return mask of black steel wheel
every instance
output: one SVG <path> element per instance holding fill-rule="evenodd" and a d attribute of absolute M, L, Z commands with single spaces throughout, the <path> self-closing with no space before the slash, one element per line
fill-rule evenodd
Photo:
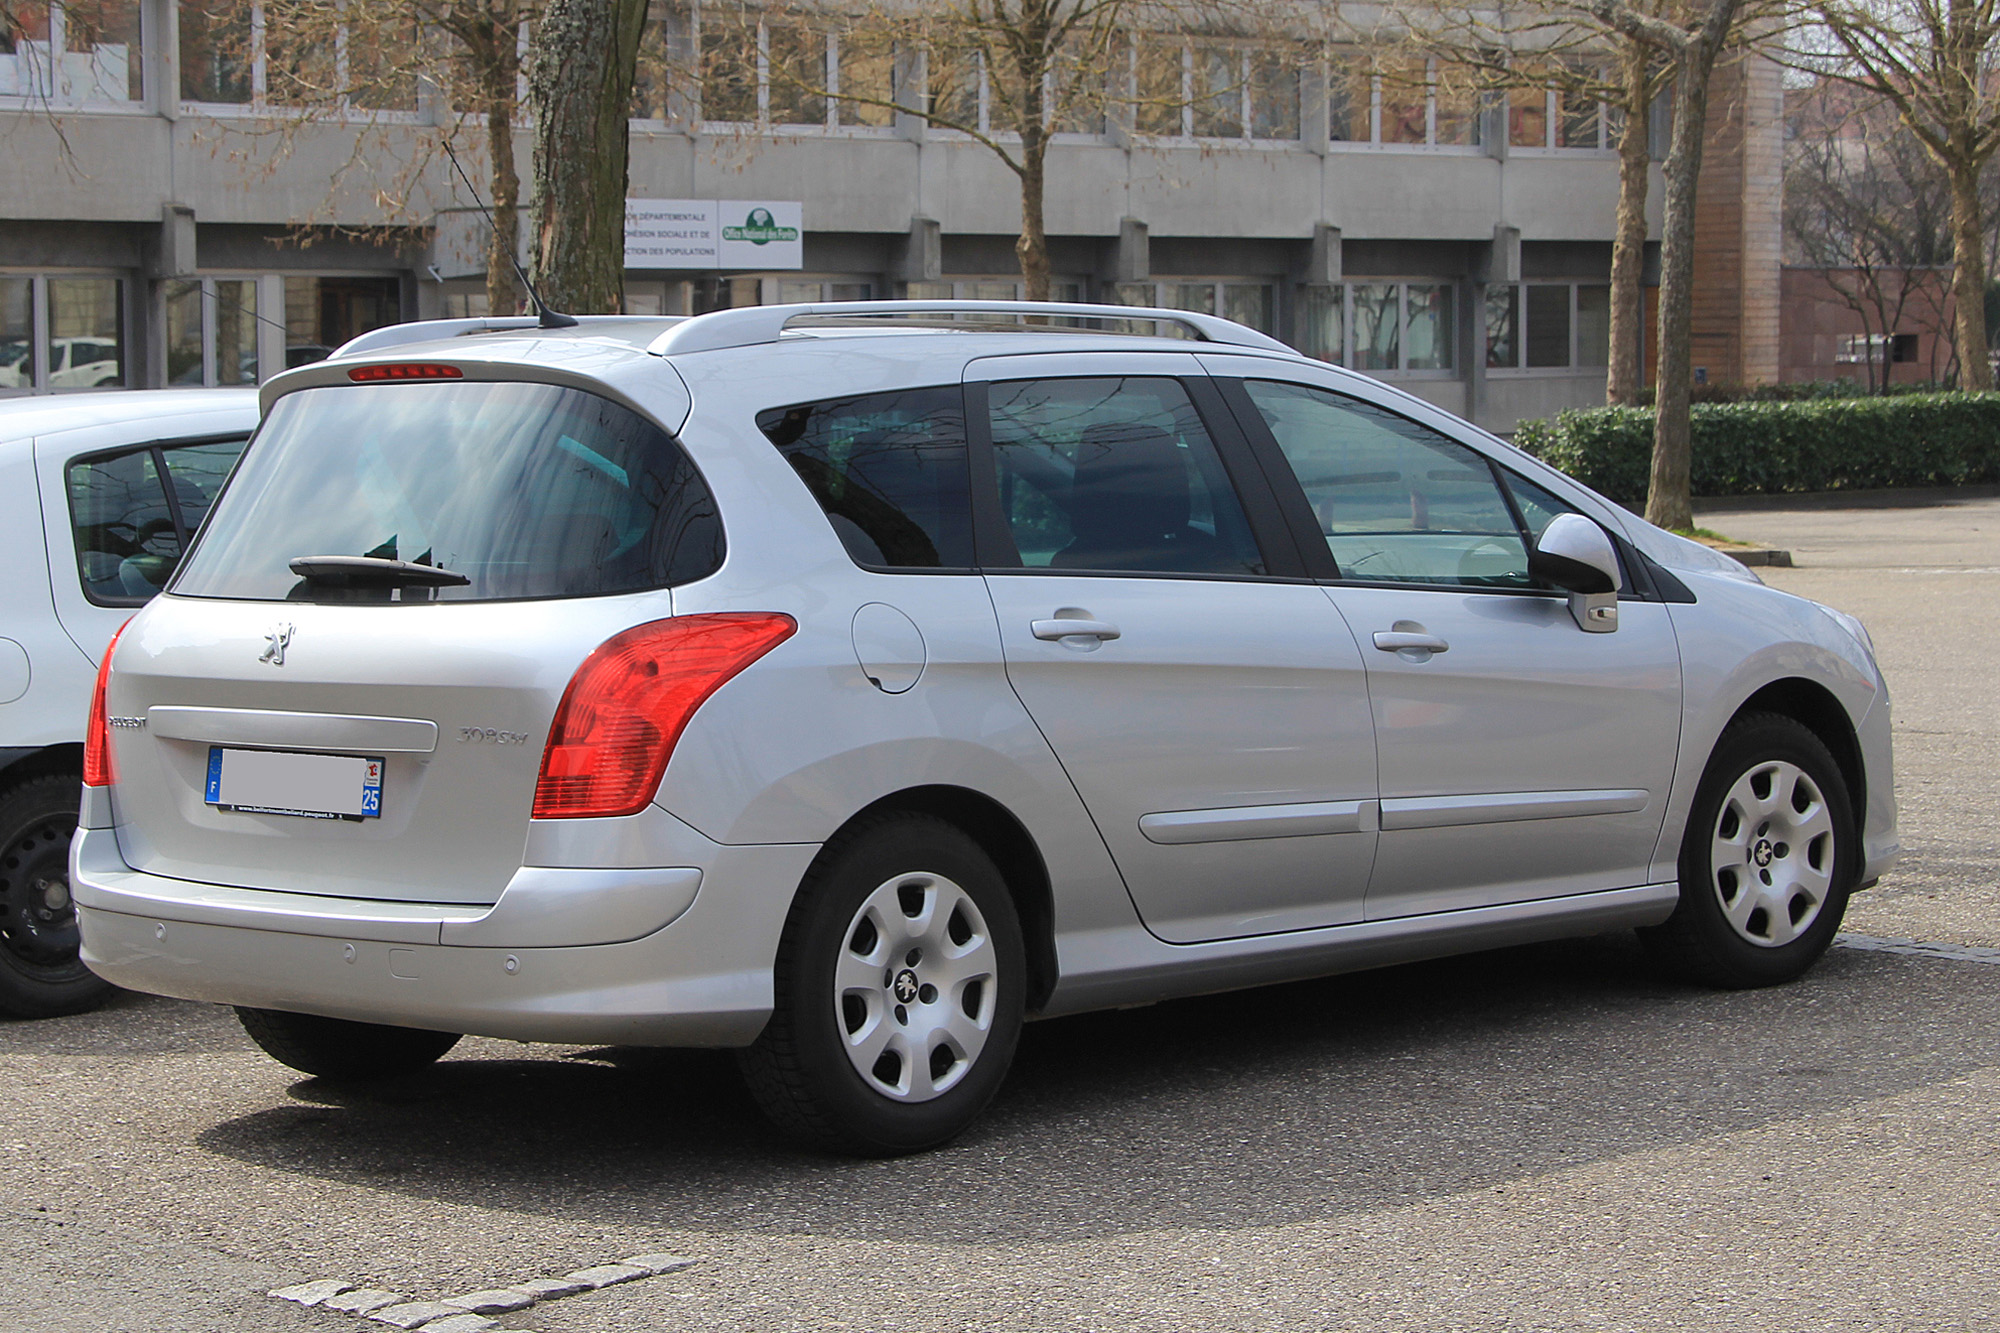
<path fill-rule="evenodd" d="M 43 1018 L 79 1013 L 98 1006 L 112 987 L 90 972 L 79 959 L 80 939 L 69 879 L 68 852 L 77 821 L 81 779 L 74 775 L 50 775 L 20 783 L 0 792 L 0 1013 L 22 1018 Z"/>

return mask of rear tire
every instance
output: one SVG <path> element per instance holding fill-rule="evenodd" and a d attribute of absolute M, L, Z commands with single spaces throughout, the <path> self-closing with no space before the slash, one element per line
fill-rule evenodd
<path fill-rule="evenodd" d="M 88 970 L 79 958 L 80 940 L 69 881 L 68 850 L 76 826 L 81 777 L 68 773 L 36 778 L 0 791 L 0 1013 L 20 1018 L 45 1018 L 79 1013 L 97 1007 L 113 988 Z"/>
<path fill-rule="evenodd" d="M 333 1080 L 358 1081 L 389 1078 L 412 1073 L 436 1062 L 461 1039 L 458 1034 L 381 1025 L 282 1011 L 237 1007 L 235 1012 L 248 1036 L 272 1058 L 302 1073 Z"/>
<path fill-rule="evenodd" d="M 1640 932 L 1641 940 L 1664 966 L 1687 981 L 1736 990 L 1787 983 L 1806 973 L 1830 945 L 1840 925 L 1857 872 L 1858 835 L 1846 782 L 1824 743 L 1801 723 L 1782 715 L 1755 712 L 1738 719 L 1723 732 L 1697 789 L 1679 856 L 1680 902 L 1668 921 Z"/>
<path fill-rule="evenodd" d="M 901 1155 L 940 1146 L 962 1132 L 987 1106 L 1006 1077 L 1023 1019 L 1027 964 L 1018 916 L 1002 875 L 976 842 L 957 827 L 933 816 L 901 815 L 864 823 L 830 841 L 805 879 L 785 927 L 774 969 L 775 1007 L 765 1031 L 739 1059 L 752 1095 L 770 1120 L 794 1139 L 823 1150 L 873 1157 Z"/>

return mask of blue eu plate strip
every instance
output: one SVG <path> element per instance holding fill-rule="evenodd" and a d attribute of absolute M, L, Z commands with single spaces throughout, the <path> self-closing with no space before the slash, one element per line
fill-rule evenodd
<path fill-rule="evenodd" d="M 212 746 L 209 755 L 206 782 L 205 801 L 212 804 L 220 802 L 220 788 L 223 753 L 222 746 Z"/>

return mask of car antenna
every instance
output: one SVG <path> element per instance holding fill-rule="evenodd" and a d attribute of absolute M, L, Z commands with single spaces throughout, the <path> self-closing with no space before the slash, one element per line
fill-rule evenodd
<path fill-rule="evenodd" d="M 553 310 L 536 290 L 516 256 L 510 252 L 508 259 L 538 313 L 539 327 L 546 329 L 573 327 L 579 323 L 575 317 Z M 473 183 L 458 160 L 448 140 L 442 140 L 441 145 L 455 170 L 491 227 L 497 231 L 497 224 Z"/>

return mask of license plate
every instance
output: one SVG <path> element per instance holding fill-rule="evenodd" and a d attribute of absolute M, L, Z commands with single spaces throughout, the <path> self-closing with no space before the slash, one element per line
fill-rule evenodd
<path fill-rule="evenodd" d="M 378 758 L 210 747 L 205 800 L 216 808 L 239 812 L 356 821 L 380 817 L 384 760 Z"/>

